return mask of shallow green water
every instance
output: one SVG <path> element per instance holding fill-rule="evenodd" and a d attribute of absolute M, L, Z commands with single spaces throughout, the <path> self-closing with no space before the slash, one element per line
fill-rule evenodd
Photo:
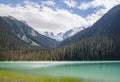
<path fill-rule="evenodd" d="M 87 61 L 89 62 L 0 62 L 0 70 L 5 70 L 19 72 L 35 75 L 41 76 L 45 76 L 60 77 L 69 77 L 80 78 L 87 79 L 98 80 L 102 82 L 120 82 L 120 61 L 114 61 L 116 62 L 110 61 L 106 61 L 108 62 L 102 61 L 103 62 L 97 61 L 91 61 L 93 62 Z"/>

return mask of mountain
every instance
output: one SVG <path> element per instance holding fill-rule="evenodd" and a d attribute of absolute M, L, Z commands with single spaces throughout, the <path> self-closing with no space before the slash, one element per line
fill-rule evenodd
<path fill-rule="evenodd" d="M 29 26 L 24 22 L 18 20 L 10 16 L 8 17 L 0 17 L 0 26 L 1 30 L 4 30 L 8 32 L 18 38 L 27 43 L 31 45 L 38 46 L 45 48 L 49 48 L 56 47 L 57 41 L 48 37 L 44 36 L 40 34 Z"/>
<path fill-rule="evenodd" d="M 109 11 L 99 20 L 93 25 L 91 27 L 87 28 L 86 29 L 81 31 L 73 36 L 65 40 L 60 43 L 59 47 L 61 47 L 60 50 L 62 53 L 62 58 L 66 60 L 119 60 L 120 58 L 120 14 L 120 5 L 117 5 Z"/>
<path fill-rule="evenodd" d="M 20 49 L 21 47 L 25 47 L 30 45 L 25 42 L 21 40 L 21 39 L 11 32 L 9 31 L 12 30 L 7 28 L 7 24 L 4 22 L 3 24 L 3 19 L 2 21 L 0 16 L 0 50 L 5 49 L 6 49 L 6 51 L 10 49 L 14 49 L 12 50 L 16 49 Z"/>
<path fill-rule="evenodd" d="M 42 33 L 41 31 L 42 36 L 43 35 L 51 38 L 56 40 L 57 41 L 62 41 L 63 39 L 64 33 L 59 33 L 56 35 L 52 32 L 51 32 L 46 31 Z"/>
<path fill-rule="evenodd" d="M 112 37 L 116 38 L 115 37 L 119 39 L 120 37 L 119 38 L 120 32 L 120 21 L 119 23 L 120 19 L 120 15 L 119 17 L 120 9 L 120 5 L 119 5 L 117 6 L 116 6 L 113 8 L 108 12 L 99 20 L 92 26 L 83 30 L 79 32 L 73 36 L 69 38 L 68 38 L 65 40 L 61 42 L 61 46 L 64 45 L 66 45 L 78 42 L 82 40 L 83 40 L 96 37 L 105 37 L 103 36 L 108 37 Z"/>
<path fill-rule="evenodd" d="M 54 33 L 46 31 L 42 33 L 40 34 L 42 34 L 49 37 L 54 39 L 58 41 L 62 41 L 72 36 L 82 30 L 86 28 L 84 27 L 80 27 L 78 28 L 74 28 L 67 31 L 63 33 L 64 32 L 58 33 L 56 36 Z"/>

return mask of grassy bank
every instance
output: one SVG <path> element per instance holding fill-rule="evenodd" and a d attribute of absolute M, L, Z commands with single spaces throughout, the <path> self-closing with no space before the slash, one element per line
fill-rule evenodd
<path fill-rule="evenodd" d="M 63 77 L 59 78 L 44 76 L 46 77 L 41 76 L 43 77 L 30 75 L 19 73 L 7 71 L 0 71 L 0 82 L 83 82 L 83 80 L 81 79 L 67 77 Z"/>

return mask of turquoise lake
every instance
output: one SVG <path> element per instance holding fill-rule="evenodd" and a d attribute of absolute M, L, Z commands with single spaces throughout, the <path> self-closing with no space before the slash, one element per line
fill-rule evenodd
<path fill-rule="evenodd" d="M 69 77 L 80 78 L 87 79 L 98 80 L 100 82 L 120 82 L 120 61 L 87 61 L 71 62 L 66 62 L 68 61 L 62 62 L 54 62 L 49 61 L 45 62 L 0 62 L 0 70 L 4 70 L 17 72 L 30 74 L 34 75 L 43 76 L 60 77 Z"/>

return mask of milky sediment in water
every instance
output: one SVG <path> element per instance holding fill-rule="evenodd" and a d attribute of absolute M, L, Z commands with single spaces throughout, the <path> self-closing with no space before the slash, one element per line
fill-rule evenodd
<path fill-rule="evenodd" d="M 68 62 L 66 61 L 62 62 L 56 61 L 58 62 L 52 62 L 48 61 L 46 62 L 0 62 L 0 70 L 4 70 L 11 71 L 19 72 L 29 74 L 41 76 L 45 76 L 60 77 L 69 77 L 78 78 L 89 79 L 98 80 L 106 82 L 120 82 L 120 61 L 90 61 L 74 62 Z"/>

